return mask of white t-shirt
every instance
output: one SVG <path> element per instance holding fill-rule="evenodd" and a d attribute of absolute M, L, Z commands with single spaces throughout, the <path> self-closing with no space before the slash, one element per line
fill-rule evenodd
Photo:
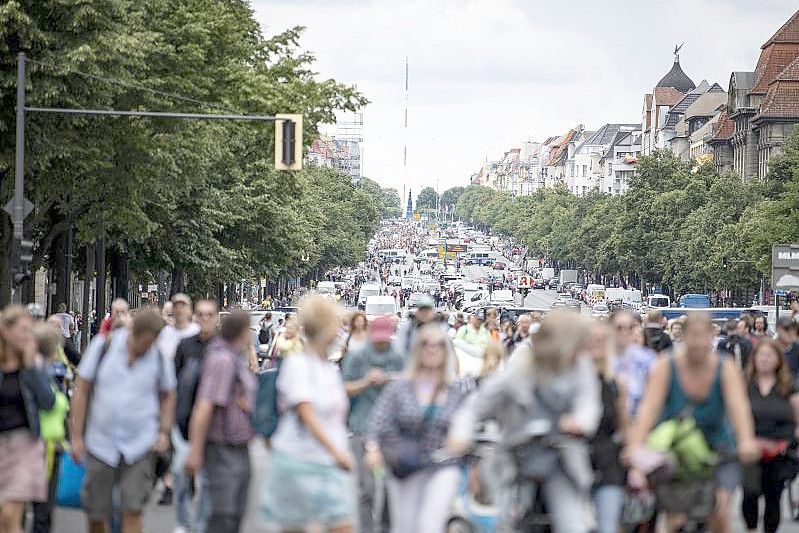
<path fill-rule="evenodd" d="M 73 316 L 69 313 L 63 312 L 65 313 L 57 313 L 56 315 L 59 319 L 61 323 L 61 332 L 63 337 L 67 338 L 71 338 L 72 334 L 72 330 L 75 326 L 75 321 Z"/>
<path fill-rule="evenodd" d="M 348 445 L 346 423 L 349 407 L 349 402 L 339 370 L 335 365 L 316 356 L 300 352 L 289 356 L 282 362 L 277 380 L 278 404 L 281 414 L 272 442 L 274 449 L 300 460 L 324 464 L 334 464 L 334 459 L 330 454 L 301 422 L 294 409 L 300 403 L 311 402 L 322 427 L 336 448 L 340 450 L 346 450 Z"/>
<path fill-rule="evenodd" d="M 201 327 L 196 323 L 192 322 L 185 328 L 179 329 L 172 325 L 166 325 L 161 331 L 157 343 L 159 349 L 163 355 L 171 359 L 175 358 L 177 347 L 181 340 L 195 335 L 199 333 Z"/>

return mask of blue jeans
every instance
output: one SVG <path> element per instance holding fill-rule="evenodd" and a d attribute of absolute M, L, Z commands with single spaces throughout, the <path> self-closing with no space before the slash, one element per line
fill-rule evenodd
<path fill-rule="evenodd" d="M 593 499 L 596 515 L 596 533 L 617 533 L 619 529 L 621 514 L 625 497 L 625 490 L 622 486 L 616 485 L 603 485 L 593 489 Z"/>
<path fill-rule="evenodd" d="M 192 500 L 190 486 L 190 478 L 184 469 L 190 446 L 177 429 L 173 428 L 171 437 L 174 449 L 172 468 L 173 480 L 173 488 L 177 518 L 177 523 L 191 533 L 205 533 L 211 510 L 207 477 L 204 470 L 195 476 L 196 507 L 192 513 Z"/>

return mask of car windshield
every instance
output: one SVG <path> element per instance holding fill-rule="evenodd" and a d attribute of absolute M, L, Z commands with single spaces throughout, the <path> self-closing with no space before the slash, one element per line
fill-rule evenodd
<path fill-rule="evenodd" d="M 384 315 L 393 314 L 396 310 L 394 305 L 390 303 L 382 303 L 378 304 L 371 304 L 366 306 L 366 315 Z"/>

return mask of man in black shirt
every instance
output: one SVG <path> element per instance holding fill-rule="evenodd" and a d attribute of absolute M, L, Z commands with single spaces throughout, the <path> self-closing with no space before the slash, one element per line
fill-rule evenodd
<path fill-rule="evenodd" d="M 192 498 L 189 478 L 184 470 L 185 463 L 190 446 L 179 430 L 172 430 L 172 439 L 175 453 L 172 465 L 177 521 L 186 531 L 204 530 L 210 513 L 210 507 L 204 475 L 200 474 L 196 485 L 197 497 L 197 507 L 192 513 Z M 182 394 L 181 388 L 187 379 L 181 380 L 181 374 L 184 369 L 191 371 L 186 364 L 192 360 L 204 360 L 207 345 L 216 336 L 219 322 L 218 304 L 211 300 L 198 300 L 194 307 L 194 320 L 200 327 L 200 332 L 196 335 L 180 340 L 175 355 L 175 367 L 178 384 L 178 396 Z"/>

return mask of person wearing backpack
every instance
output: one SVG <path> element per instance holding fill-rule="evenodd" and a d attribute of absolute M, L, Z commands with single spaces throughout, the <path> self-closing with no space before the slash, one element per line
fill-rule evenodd
<path fill-rule="evenodd" d="M 267 312 L 261 321 L 258 336 L 258 340 L 259 344 L 269 346 L 274 338 L 274 325 L 272 322 L 272 312 Z"/>
<path fill-rule="evenodd" d="M 202 470 L 195 477 L 194 481 L 196 502 L 196 508 L 192 511 L 192 499 L 190 478 L 185 471 L 185 463 L 189 448 L 189 425 L 200 381 L 207 346 L 217 335 L 219 319 L 218 304 L 212 300 L 198 300 L 194 308 L 194 318 L 200 329 L 198 334 L 181 340 L 176 350 L 175 361 L 177 380 L 176 424 L 172 431 L 172 441 L 175 451 L 172 464 L 172 469 L 177 518 L 175 533 L 204 533 L 210 513 L 210 504 L 208 498 L 207 478 Z"/>
<path fill-rule="evenodd" d="M 190 474 L 197 474 L 205 467 L 211 511 L 206 530 L 215 533 L 238 533 L 247 507 L 251 468 L 248 444 L 255 435 L 251 421 L 251 414 L 255 406 L 256 380 L 248 365 L 247 354 L 252 341 L 248 312 L 236 310 L 222 320 L 219 336 L 210 342 L 206 350 L 197 396 L 189 424 L 190 448 L 185 467 Z"/>
<path fill-rule="evenodd" d="M 739 321 L 730 318 L 725 324 L 725 328 L 726 336 L 721 338 L 716 349 L 732 358 L 738 368 L 743 371 L 748 365 L 753 349 L 753 344 L 746 336 L 742 335 L 738 325 L 745 322 L 743 320 Z"/>
<path fill-rule="evenodd" d="M 379 316 L 368 327 L 368 337 L 366 345 L 346 358 L 343 364 L 342 375 L 347 392 L 351 400 L 351 408 L 348 420 L 348 427 L 352 433 L 350 443 L 355 456 L 359 486 L 359 507 L 361 519 L 361 532 L 370 533 L 374 530 L 374 509 L 375 479 L 373 473 L 364 466 L 365 445 L 364 437 L 367 427 L 369 416 L 384 386 L 398 373 L 404 369 L 404 358 L 392 348 L 391 341 L 395 330 L 388 316 Z"/>
<path fill-rule="evenodd" d="M 137 311 L 130 328 L 117 329 L 106 338 L 99 336 L 92 341 L 80 363 L 71 413 L 71 455 L 75 462 L 86 464 L 86 472 L 81 493 L 81 501 L 88 518 L 90 532 L 104 531 L 112 516 L 114 486 L 120 486 L 123 531 L 138 531 L 142 529 L 142 514 L 154 482 L 156 454 L 167 452 L 175 408 L 175 377 L 173 361 L 162 355 L 155 344 L 164 323 L 158 311 L 151 309 Z"/>
<path fill-rule="evenodd" d="M 730 358 L 721 357 L 712 347 L 713 331 L 710 317 L 703 313 L 692 313 L 686 318 L 683 329 L 684 341 L 671 357 L 660 357 L 653 367 L 635 422 L 631 427 L 623 459 L 629 463 L 642 449 L 656 424 L 684 420 L 686 411 L 690 411 L 690 417 L 703 436 L 707 446 L 721 456 L 710 480 L 715 488 L 715 506 L 712 518 L 712 532 L 723 533 L 730 531 L 730 508 L 731 496 L 740 483 L 740 463 L 748 463 L 757 459 L 759 452 L 755 441 L 753 424 L 748 397 L 741 372 Z M 685 517 L 681 512 L 667 513 L 667 520 L 675 532 Z"/>

